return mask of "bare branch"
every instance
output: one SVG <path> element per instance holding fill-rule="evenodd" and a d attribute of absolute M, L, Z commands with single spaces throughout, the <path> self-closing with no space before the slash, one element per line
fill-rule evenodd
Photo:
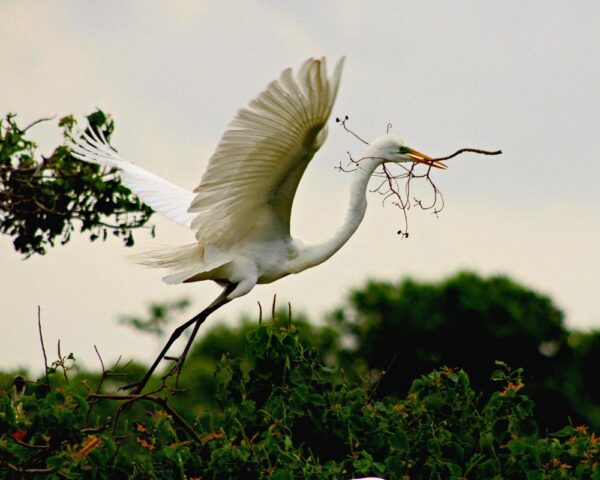
<path fill-rule="evenodd" d="M 34 126 L 38 124 L 43 122 L 52 120 L 57 117 L 54 115 L 49 117 L 44 117 L 36 120 L 32 122 L 23 129 L 22 130 L 23 134 L 24 133 Z"/>
<path fill-rule="evenodd" d="M 353 131 L 349 129 L 346 125 L 346 123 L 349 119 L 348 115 L 345 115 L 343 119 L 339 117 L 336 118 L 336 122 L 340 124 L 343 128 L 346 131 L 351 134 L 357 139 L 363 143 L 367 145 L 369 145 L 369 143 Z"/>
<path fill-rule="evenodd" d="M 136 401 L 145 400 L 152 402 L 162 407 L 183 429 L 192 439 L 199 443 L 202 443 L 202 439 L 190 424 L 169 405 L 166 399 L 149 394 L 144 394 L 140 395 L 134 394 L 123 395 L 115 394 L 102 394 L 90 393 L 87 398 L 102 400 L 113 400 L 122 401 L 129 403 Z"/>
<path fill-rule="evenodd" d="M 44 360 L 44 364 L 46 383 L 48 387 L 50 387 L 49 376 L 49 372 L 46 352 L 42 333 L 41 318 L 41 308 L 38 304 L 38 324 L 39 336 L 43 354 Z"/>
<path fill-rule="evenodd" d="M 458 155 L 463 153 L 468 152 L 476 153 L 486 155 L 498 155 L 502 154 L 502 150 L 492 151 L 488 151 L 480 149 L 472 148 L 463 148 L 458 150 L 454 153 L 448 156 L 444 157 L 436 158 L 432 159 L 432 161 L 441 161 L 450 159 Z"/>
<path fill-rule="evenodd" d="M 262 317 L 263 313 L 262 306 L 260 302 L 261 301 L 257 301 L 258 306 L 259 310 L 259 325 L 263 324 L 262 323 Z"/>
<path fill-rule="evenodd" d="M 94 343 L 94 349 L 99 359 L 101 366 L 103 374 L 106 371 L 103 360 L 96 345 Z"/>
<path fill-rule="evenodd" d="M 404 223 L 404 227 L 396 232 L 403 238 L 408 238 L 408 211 L 412 205 L 425 211 L 429 211 L 436 216 L 444 209 L 445 203 L 443 195 L 432 178 L 431 174 L 434 161 L 447 160 L 467 152 L 489 155 L 500 155 L 502 150 L 490 151 L 474 148 L 462 148 L 450 155 L 432 159 L 427 162 L 427 170 L 423 173 L 418 173 L 421 164 L 412 163 L 410 167 L 397 163 L 392 167 L 390 163 L 382 163 L 381 168 L 373 173 L 372 178 L 381 179 L 370 191 L 382 195 L 382 206 L 386 203 L 388 199 L 393 198 L 393 204 L 402 210 Z M 422 180 L 428 185 L 432 192 L 432 200 L 427 203 L 411 194 L 412 183 L 418 180 Z M 351 154 L 347 152 L 349 159 L 348 166 L 343 166 L 341 161 L 335 169 L 347 173 L 355 171 L 360 167 L 360 162 L 367 159 L 372 159 L 376 157 L 363 157 L 358 160 L 354 160 Z M 335 119 L 342 127 L 356 138 L 365 144 L 369 143 L 347 127 L 346 123 L 349 117 L 345 115 L 343 119 L 339 118 Z M 403 170 L 398 174 L 392 173 L 391 168 L 398 168 Z M 390 122 L 385 129 L 388 134 L 392 126 Z"/>

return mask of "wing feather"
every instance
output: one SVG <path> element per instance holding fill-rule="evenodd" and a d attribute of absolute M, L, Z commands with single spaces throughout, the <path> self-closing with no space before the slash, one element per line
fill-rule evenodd
<path fill-rule="evenodd" d="M 100 131 L 98 136 L 93 129 L 89 129 L 90 134 L 86 133 L 79 139 L 73 139 L 70 146 L 74 157 L 86 162 L 98 164 L 103 166 L 120 170 L 122 183 L 132 190 L 146 204 L 169 219 L 181 225 L 190 227 L 194 214 L 188 211 L 190 205 L 195 196 L 193 192 L 182 188 L 120 157 L 103 136 Z"/>
<path fill-rule="evenodd" d="M 338 62 L 332 77 L 328 79 L 324 59 L 310 59 L 304 63 L 295 76 L 291 69 L 284 70 L 278 81 L 271 82 L 266 89 L 245 108 L 239 111 L 223 136 L 197 188 L 189 212 L 196 215 L 191 226 L 196 232 L 196 238 L 202 244 L 227 248 L 259 229 L 263 238 L 273 235 L 289 234 L 290 218 L 293 199 L 300 180 L 314 154 L 324 142 L 327 134 L 326 125 L 338 90 L 343 61 Z"/>

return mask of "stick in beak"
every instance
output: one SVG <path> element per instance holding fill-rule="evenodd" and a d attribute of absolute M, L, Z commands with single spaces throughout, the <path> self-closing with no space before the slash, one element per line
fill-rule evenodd
<path fill-rule="evenodd" d="M 445 169 L 449 168 L 445 164 L 440 161 L 435 160 L 430 157 L 411 148 L 408 148 L 409 151 L 408 154 L 412 161 L 434 167 L 436 168 Z"/>

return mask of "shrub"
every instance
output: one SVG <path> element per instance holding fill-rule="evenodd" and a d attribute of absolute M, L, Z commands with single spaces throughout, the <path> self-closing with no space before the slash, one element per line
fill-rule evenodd
<path fill-rule="evenodd" d="M 534 405 L 522 392 L 523 372 L 499 362 L 492 378 L 500 387 L 487 399 L 474 391 L 464 370 L 445 367 L 414 380 L 407 396 L 399 401 L 373 394 L 379 384 L 350 383 L 341 371 L 323 364 L 316 349 L 302 342 L 295 326 L 264 325 L 249 331 L 246 337 L 247 368 L 242 368 L 239 358 L 223 356 L 215 372 L 217 408 L 190 419 L 170 406 L 174 397 L 187 395 L 165 388 L 151 394 L 129 396 L 82 388 L 73 381 L 68 385 L 55 373 L 51 374 L 52 386 L 37 382 L 21 395 L 18 384 L 0 395 L 0 478 L 97 479 L 141 478 L 164 479 L 229 479 L 233 478 L 310 479 L 343 479 L 371 475 L 392 479 L 465 479 L 472 478 L 599 479 L 599 439 L 584 426 L 567 426 L 554 434 L 541 435 L 532 416 Z M 108 401 L 113 409 L 109 414 L 95 406 Z"/>

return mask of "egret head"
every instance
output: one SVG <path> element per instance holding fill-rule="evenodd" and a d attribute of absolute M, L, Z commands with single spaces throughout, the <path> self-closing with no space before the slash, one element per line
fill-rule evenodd
<path fill-rule="evenodd" d="M 447 169 L 446 165 L 439 161 L 434 160 L 430 157 L 406 145 L 402 139 L 395 135 L 391 134 L 387 134 L 374 142 L 369 150 L 368 156 L 379 158 L 384 158 L 388 162 L 400 163 L 407 162 L 420 163 L 442 169 Z"/>

